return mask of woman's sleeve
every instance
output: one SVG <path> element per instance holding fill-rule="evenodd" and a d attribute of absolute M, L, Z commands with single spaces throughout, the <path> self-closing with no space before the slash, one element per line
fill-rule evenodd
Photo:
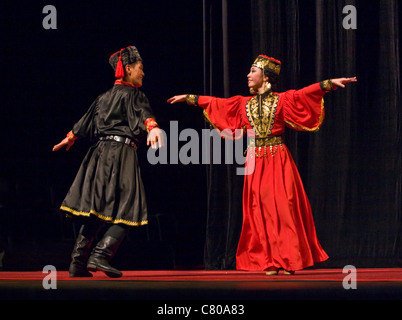
<path fill-rule="evenodd" d="M 91 105 L 87 111 L 81 118 L 78 122 L 75 123 L 71 131 L 74 137 L 79 138 L 85 138 L 92 139 L 94 138 L 96 134 L 95 129 L 95 122 L 94 120 L 98 110 L 98 105 L 100 97 L 99 95 L 97 98 Z"/>
<path fill-rule="evenodd" d="M 324 101 L 323 97 L 328 92 L 335 89 L 330 82 L 327 80 L 309 86 L 299 90 L 290 90 L 283 93 L 281 95 L 284 111 L 284 117 L 286 125 L 289 127 L 299 131 L 306 131 L 313 132 L 318 131 L 322 124 L 325 116 Z"/>
<path fill-rule="evenodd" d="M 199 106 L 203 109 L 203 113 L 208 122 L 209 122 L 218 130 L 222 137 L 234 139 L 240 138 L 243 134 L 241 127 L 241 103 L 244 97 L 240 96 L 235 96 L 227 99 L 208 96 L 188 95 L 187 98 L 187 103 L 190 105 L 195 105 Z"/>

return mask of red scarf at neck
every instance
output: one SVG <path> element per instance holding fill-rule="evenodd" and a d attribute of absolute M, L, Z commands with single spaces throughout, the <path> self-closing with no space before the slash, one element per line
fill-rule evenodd
<path fill-rule="evenodd" d="M 138 86 L 136 86 L 131 83 L 121 80 L 116 80 L 114 84 L 117 85 L 123 85 L 130 86 L 135 88 Z"/>

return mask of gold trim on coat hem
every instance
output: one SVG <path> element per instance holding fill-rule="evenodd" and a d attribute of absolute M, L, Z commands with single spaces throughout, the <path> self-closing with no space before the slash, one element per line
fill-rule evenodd
<path fill-rule="evenodd" d="M 76 216 L 82 216 L 89 217 L 91 214 L 109 223 L 118 224 L 120 223 L 125 224 L 131 226 L 140 226 L 148 224 L 148 220 L 144 220 L 139 222 L 135 222 L 122 219 L 113 219 L 112 217 L 106 216 L 103 215 L 93 210 L 90 210 L 90 212 L 86 212 L 75 210 L 71 208 L 65 206 L 61 206 L 60 209 L 64 211 L 66 211 Z"/>

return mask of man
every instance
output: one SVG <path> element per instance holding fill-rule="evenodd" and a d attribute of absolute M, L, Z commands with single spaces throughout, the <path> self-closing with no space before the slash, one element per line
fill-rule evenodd
<path fill-rule="evenodd" d="M 67 212 L 70 216 L 85 217 L 73 250 L 69 272 L 71 277 L 88 277 L 93 275 L 88 271 L 102 270 L 110 277 L 121 277 L 123 273 L 109 264 L 131 226 L 141 226 L 147 224 L 147 205 L 136 150 L 140 141 L 148 134 L 147 144 L 155 149 L 164 145 L 163 134 L 157 124 L 148 100 L 144 93 L 139 90 L 144 76 L 142 59 L 136 47 L 129 46 L 111 55 L 109 62 L 115 72 L 116 81 L 113 88 L 98 96 L 84 115 L 61 142 L 53 147 L 53 152 L 64 147 L 68 150 L 78 138 L 97 139 L 97 143 L 90 148 L 60 209 Z M 107 223 L 109 226 L 101 239 L 91 251 L 92 243 L 100 230 Z"/>

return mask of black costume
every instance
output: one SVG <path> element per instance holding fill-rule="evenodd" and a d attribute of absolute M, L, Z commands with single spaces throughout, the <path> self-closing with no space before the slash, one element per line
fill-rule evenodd
<path fill-rule="evenodd" d="M 90 148 L 82 163 L 77 175 L 62 205 L 61 209 L 78 216 L 88 216 L 92 215 L 108 222 L 125 224 L 131 226 L 135 226 L 147 224 L 147 209 L 144 189 L 140 174 L 136 150 L 136 146 L 146 133 L 145 121 L 154 117 L 147 98 L 140 90 L 120 81 L 111 89 L 97 98 L 83 117 L 73 126 L 72 133 L 78 138 L 90 138 L 95 136 L 101 139 L 95 145 Z M 128 138 L 127 143 L 116 141 L 111 136 L 116 136 Z"/>
<path fill-rule="evenodd" d="M 84 159 L 73 183 L 60 209 L 73 216 L 87 217 L 80 231 L 73 250 L 70 268 L 70 277 L 92 276 L 87 270 L 93 271 L 101 270 L 111 277 L 118 277 L 122 275 L 120 271 L 111 267 L 108 263 L 117 250 L 129 227 L 147 224 L 147 208 L 145 194 L 140 172 L 136 150 L 139 143 L 146 136 L 149 131 L 158 126 L 154 119 L 153 113 L 148 100 L 144 93 L 130 83 L 120 80 L 116 80 L 115 85 L 108 91 L 98 96 L 86 113 L 74 126 L 67 136 L 71 139 L 85 138 L 98 140 L 89 150 Z M 109 61 L 116 73 L 116 78 L 122 78 L 124 75 L 123 66 L 142 60 L 135 47 L 127 47 L 112 55 Z M 106 232 L 104 236 L 94 248 L 90 257 L 92 243 L 105 221 L 112 224 Z"/>

